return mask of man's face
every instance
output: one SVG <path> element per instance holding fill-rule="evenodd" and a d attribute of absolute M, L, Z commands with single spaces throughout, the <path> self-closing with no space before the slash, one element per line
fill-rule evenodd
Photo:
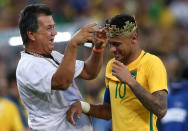
<path fill-rule="evenodd" d="M 115 59 L 123 63 L 125 63 L 127 59 L 131 54 L 132 47 L 131 42 L 131 38 L 129 37 L 124 36 L 120 37 L 108 38 L 108 42 L 110 50 L 110 52 L 112 52 L 114 56 Z"/>
<path fill-rule="evenodd" d="M 38 19 L 39 27 L 37 31 L 37 32 L 34 33 L 35 41 L 37 47 L 38 45 L 38 48 L 37 48 L 40 53 L 45 54 L 50 54 L 54 48 L 54 40 L 55 36 L 57 33 L 54 27 L 55 27 L 55 24 L 53 19 L 52 16 L 40 15 L 39 14 Z"/>

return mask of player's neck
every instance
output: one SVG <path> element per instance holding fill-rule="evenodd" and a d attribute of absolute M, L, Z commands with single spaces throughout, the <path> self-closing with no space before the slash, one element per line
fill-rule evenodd
<path fill-rule="evenodd" d="M 130 54 L 130 56 L 128 56 L 128 58 L 124 61 L 126 62 L 122 62 L 126 65 L 128 65 L 139 57 L 142 50 L 143 49 L 138 48 L 137 50 Z"/>

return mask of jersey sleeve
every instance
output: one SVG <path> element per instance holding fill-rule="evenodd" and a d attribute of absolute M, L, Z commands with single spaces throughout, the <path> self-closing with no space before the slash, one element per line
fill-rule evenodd
<path fill-rule="evenodd" d="M 147 74 L 148 80 L 148 84 L 150 93 L 153 93 L 160 90 L 166 90 L 168 93 L 167 84 L 167 75 L 166 70 L 162 62 L 159 58 L 155 57 L 154 58 L 151 62 L 151 59 L 148 65 L 148 76 Z"/>
<path fill-rule="evenodd" d="M 109 78 L 111 78 L 111 74 L 113 74 L 111 72 L 112 68 L 112 64 L 111 64 L 113 60 L 112 58 L 107 64 L 105 74 L 105 84 L 107 89 L 109 86 Z"/>
<path fill-rule="evenodd" d="M 109 83 L 109 79 L 106 77 L 108 76 L 109 64 L 107 64 L 105 78 L 105 85 L 106 85 L 104 97 L 104 102 L 108 103 L 109 105 L 110 103 L 110 96 Z"/>

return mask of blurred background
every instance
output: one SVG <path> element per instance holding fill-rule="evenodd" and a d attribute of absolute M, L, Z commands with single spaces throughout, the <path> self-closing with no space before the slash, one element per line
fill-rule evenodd
<path fill-rule="evenodd" d="M 7 120 L 10 124 L 13 120 L 13 109 L 15 109 L 14 114 L 18 113 L 21 123 L 25 130 L 29 130 L 27 123 L 27 114 L 21 102 L 20 101 L 16 86 L 15 71 L 20 55 L 20 51 L 24 50 L 18 28 L 19 14 L 20 10 L 30 3 L 40 3 L 47 4 L 52 10 L 54 19 L 56 23 L 56 29 L 58 33 L 55 39 L 55 49 L 62 53 L 64 53 L 66 45 L 74 33 L 83 26 L 90 23 L 97 22 L 99 26 L 104 26 L 104 21 L 108 18 L 121 13 L 126 13 L 135 16 L 139 30 L 139 45 L 146 51 L 155 54 L 161 58 L 167 70 L 168 76 L 168 86 L 169 90 L 168 101 L 168 111 L 165 117 L 158 121 L 159 131 L 188 131 L 188 119 L 187 115 L 188 109 L 188 83 L 188 22 L 188 0 L 0 0 L 0 97 L 0 131 L 5 131 L 1 127 Z M 96 79 L 91 81 L 87 81 L 77 80 L 80 89 L 86 101 L 92 103 L 99 104 L 103 102 L 105 84 L 104 80 L 105 68 L 108 61 L 112 57 L 108 50 L 107 46 L 104 52 L 104 62 L 102 70 Z M 94 118 L 93 117 L 94 131 L 111 131 L 111 121 L 106 121 Z M 92 43 L 86 43 L 80 47 L 79 46 L 78 59 L 85 60 L 89 55 L 92 49 Z M 4 118 L 6 117 L 3 112 L 3 105 L 11 105 L 11 111 L 6 110 L 6 113 L 10 115 L 10 120 Z M 15 129 L 11 130 L 16 130 L 17 125 L 15 123 Z M 6 102 L 2 102 L 5 98 Z"/>

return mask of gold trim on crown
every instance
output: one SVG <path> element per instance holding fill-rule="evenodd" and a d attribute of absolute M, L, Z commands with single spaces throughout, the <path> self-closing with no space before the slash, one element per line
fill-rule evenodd
<path fill-rule="evenodd" d="M 124 28 L 117 28 L 116 25 L 111 25 L 111 26 L 110 28 L 110 24 L 106 24 L 104 28 L 104 30 L 106 33 L 107 37 L 117 37 L 126 36 L 130 35 L 133 31 L 135 31 L 137 27 L 136 25 L 137 24 L 132 22 L 126 21 L 125 24 L 126 25 L 122 27 Z"/>

